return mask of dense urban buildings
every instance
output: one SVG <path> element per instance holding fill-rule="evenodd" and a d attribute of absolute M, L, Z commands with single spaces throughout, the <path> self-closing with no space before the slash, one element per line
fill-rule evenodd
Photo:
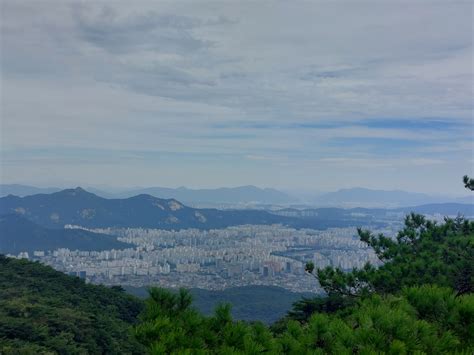
<path fill-rule="evenodd" d="M 277 225 L 245 225 L 207 231 L 192 229 L 169 231 L 154 229 L 132 228 L 118 229 L 114 228 L 96 229 L 92 231 L 117 236 L 120 241 L 132 244 L 136 247 L 120 250 L 92 251 L 80 251 L 61 248 L 53 251 L 38 250 L 31 255 L 22 252 L 18 257 L 25 257 L 38 260 L 68 274 L 75 275 L 94 283 L 129 285 L 133 286 L 156 285 L 173 288 L 179 287 L 212 289 L 216 290 L 230 287 L 248 285 L 273 285 L 296 291 L 317 292 L 321 291 L 315 278 L 305 273 L 304 263 L 312 260 L 317 267 L 336 266 L 346 270 L 362 266 L 367 262 L 377 264 L 378 260 L 372 250 L 358 238 L 356 228 L 332 228 L 325 230 L 295 229 Z M 382 232 L 390 235 L 394 232 L 389 229 Z M 82 228 L 70 225 L 65 228 Z"/>

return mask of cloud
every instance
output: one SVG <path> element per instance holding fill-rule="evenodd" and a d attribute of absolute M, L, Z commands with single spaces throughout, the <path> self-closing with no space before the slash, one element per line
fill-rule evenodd
<path fill-rule="evenodd" d="M 319 160 L 321 163 L 326 164 L 324 163 L 332 164 L 363 168 L 397 167 L 400 168 L 404 167 L 423 166 L 436 165 L 445 163 L 445 161 L 438 159 L 427 159 L 423 158 L 419 159 L 391 159 L 383 158 L 385 159 L 351 158 L 338 157 L 336 158 L 323 158 Z"/>
<path fill-rule="evenodd" d="M 2 155 L 8 155 L 8 164 L 24 167 L 3 169 L 3 178 L 10 180 L 34 175 L 33 165 L 19 156 L 19 150 L 41 159 L 33 153 L 48 148 L 47 164 L 65 164 L 68 158 L 96 170 L 96 160 L 134 165 L 122 152 L 141 153 L 140 163 L 154 165 L 153 154 L 168 156 L 175 154 L 169 182 L 188 186 L 187 176 L 218 185 L 226 185 L 228 181 L 251 183 L 248 179 L 267 179 L 270 185 L 323 184 L 332 177 L 319 176 L 308 164 L 330 164 L 325 159 L 351 159 L 367 167 L 365 178 L 371 182 L 382 164 L 381 157 L 407 162 L 413 171 L 406 173 L 419 180 L 423 164 L 437 170 L 433 174 L 440 185 L 453 184 L 441 171 L 448 168 L 462 175 L 472 156 L 472 23 L 471 4 L 411 2 L 344 2 L 322 3 L 285 2 L 241 3 L 124 2 L 22 1 L 2 1 L 2 106 Z M 201 156 L 204 168 L 194 173 L 186 162 L 192 153 Z M 219 166 L 228 167 L 226 158 L 243 168 L 224 174 L 219 172 Z M 280 171 L 282 164 L 290 164 L 297 173 L 292 176 Z M 341 173 L 340 168 L 330 168 L 328 173 Z M 357 165 L 348 163 L 347 174 Z M 400 177 L 386 182 L 396 185 Z M 210 178 L 205 169 L 216 172 Z"/>
<path fill-rule="evenodd" d="M 196 38 L 190 31 L 195 28 L 213 23 L 218 24 L 224 24 L 225 20 L 204 22 L 196 18 L 171 14 L 163 15 L 152 11 L 140 14 L 128 14 L 121 18 L 111 6 L 106 6 L 97 8 L 90 6 L 75 6 L 73 13 L 81 38 L 114 54 L 122 54 L 131 51 L 158 51 L 162 53 L 173 53 L 186 54 L 207 48 L 213 43 Z"/>

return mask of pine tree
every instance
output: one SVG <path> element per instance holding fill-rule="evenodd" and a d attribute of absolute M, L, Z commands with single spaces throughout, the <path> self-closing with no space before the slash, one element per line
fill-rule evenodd
<path fill-rule="evenodd" d="M 463 180 L 465 187 L 466 188 L 472 191 L 474 191 L 474 179 L 471 178 L 467 175 L 466 174 L 463 178 Z"/>

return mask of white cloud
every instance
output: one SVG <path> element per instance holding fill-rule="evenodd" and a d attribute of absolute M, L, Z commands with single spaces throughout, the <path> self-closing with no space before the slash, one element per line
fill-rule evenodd
<path fill-rule="evenodd" d="M 8 159 L 18 159 L 18 150 L 34 152 L 43 149 L 94 149 L 106 151 L 163 152 L 248 157 L 235 164 L 245 164 L 235 177 L 218 174 L 208 177 L 205 169 L 190 175 L 185 165 L 173 164 L 176 184 L 191 185 L 186 176 L 221 185 L 257 176 L 268 179 L 270 185 L 281 164 L 293 164 L 294 169 L 306 170 L 309 159 L 330 164 L 347 158 L 345 140 L 368 139 L 351 147 L 352 161 L 367 167 L 366 179 L 371 182 L 387 145 L 380 140 L 421 142 L 398 152 L 400 161 L 413 168 L 428 165 L 439 171 L 447 168 L 446 157 L 452 155 L 459 159 L 455 168 L 462 176 L 463 162 L 472 158 L 472 4 L 461 2 L 442 3 L 385 1 L 381 2 L 221 2 L 111 2 L 15 1 L 2 1 L 2 73 L 1 84 L 2 150 L 11 154 Z M 456 123 L 453 129 L 412 129 L 408 127 L 371 127 L 368 121 L 384 119 L 429 120 L 436 118 Z M 282 172 L 280 185 L 323 183 L 323 176 L 295 175 L 286 177 Z M 32 165 L 26 164 L 21 170 L 3 169 L 4 179 L 15 180 L 32 175 Z M 255 161 L 271 165 L 267 173 L 255 168 Z M 209 171 L 219 168 L 220 160 L 205 163 Z M 451 184 L 439 174 L 439 184 Z M 386 183 L 397 185 L 399 178 Z M 87 159 L 80 162 L 87 169 Z"/>

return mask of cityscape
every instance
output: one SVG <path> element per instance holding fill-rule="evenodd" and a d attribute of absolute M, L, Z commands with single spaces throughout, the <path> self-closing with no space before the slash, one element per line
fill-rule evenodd
<path fill-rule="evenodd" d="M 131 228 L 106 228 L 89 230 L 93 232 L 117 236 L 120 241 L 136 246 L 122 250 L 88 251 L 70 250 L 64 247 L 53 251 L 35 251 L 32 256 L 22 252 L 18 257 L 28 257 L 49 265 L 62 272 L 84 278 L 89 282 L 108 285 L 126 285 L 136 287 L 154 285 L 169 288 L 199 288 L 213 290 L 220 290 L 231 287 L 253 285 L 278 286 L 296 292 L 322 293 L 317 280 L 304 271 L 305 262 L 312 261 L 317 268 L 332 266 L 347 270 L 361 267 L 368 262 L 377 265 L 379 261 L 373 251 L 365 243 L 360 241 L 355 227 L 320 230 L 304 229 L 298 230 L 280 225 L 244 225 L 206 231 L 193 229 L 170 231 L 155 229 Z M 373 231 L 389 235 L 394 235 L 396 228 L 395 224 L 387 229 Z M 66 225 L 65 229 L 83 229 L 79 226 Z"/>

